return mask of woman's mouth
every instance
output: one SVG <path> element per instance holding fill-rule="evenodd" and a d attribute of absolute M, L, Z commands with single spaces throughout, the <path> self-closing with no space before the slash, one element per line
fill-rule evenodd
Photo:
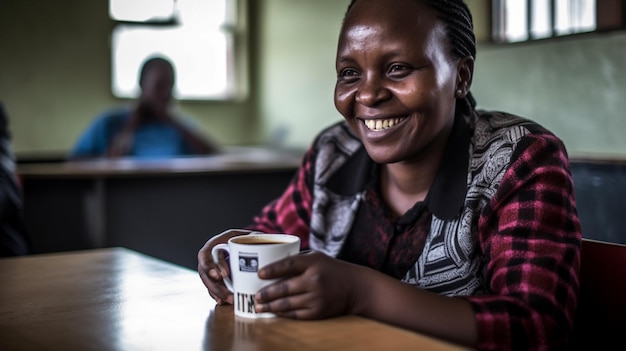
<path fill-rule="evenodd" d="M 381 131 L 392 127 L 404 121 L 408 117 L 393 117 L 395 118 L 379 119 L 363 119 L 364 124 L 369 130 L 376 131 Z"/>

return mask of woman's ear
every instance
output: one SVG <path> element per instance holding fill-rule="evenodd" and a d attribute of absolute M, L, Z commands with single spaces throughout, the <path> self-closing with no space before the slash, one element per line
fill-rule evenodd
<path fill-rule="evenodd" d="M 468 92 L 471 86 L 473 76 L 474 66 L 474 58 L 470 56 L 467 56 L 459 60 L 457 67 L 457 89 L 459 89 L 463 92 L 463 96 Z"/>

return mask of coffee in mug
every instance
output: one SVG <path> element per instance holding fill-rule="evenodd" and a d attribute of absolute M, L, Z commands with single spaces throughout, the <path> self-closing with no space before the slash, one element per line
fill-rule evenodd
<path fill-rule="evenodd" d="M 263 280 L 258 277 L 258 270 L 262 267 L 286 257 L 298 254 L 300 249 L 300 240 L 297 236 L 285 234 L 266 234 L 253 232 L 251 234 L 233 237 L 229 239 L 227 244 L 219 244 L 212 248 L 213 261 L 218 262 L 220 249 L 229 253 L 229 261 L 231 273 L 231 277 L 223 280 L 234 296 L 234 309 L 237 316 L 252 318 L 273 317 L 273 313 L 256 313 L 254 309 L 254 295 L 262 288 L 277 280 Z"/>

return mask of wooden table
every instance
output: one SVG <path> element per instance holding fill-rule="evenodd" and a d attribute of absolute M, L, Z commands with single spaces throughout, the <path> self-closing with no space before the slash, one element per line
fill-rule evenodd
<path fill-rule="evenodd" d="M 425 336 L 354 316 L 350 316 L 320 321 L 298 321 L 280 318 L 265 320 L 251 320 L 234 317 L 232 306 L 216 306 L 199 279 L 197 272 L 125 248 L 110 248 L 0 259 L 0 350 L 184 350 L 299 350 L 461 350 L 462 348 Z"/>

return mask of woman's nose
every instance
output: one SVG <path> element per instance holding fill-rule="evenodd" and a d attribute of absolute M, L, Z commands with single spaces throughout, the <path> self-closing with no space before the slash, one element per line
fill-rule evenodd
<path fill-rule="evenodd" d="M 383 82 L 381 78 L 375 77 L 369 77 L 362 80 L 361 84 L 359 85 L 357 93 L 355 98 L 357 102 L 366 106 L 371 106 L 375 105 L 381 101 L 388 99 L 391 95 L 390 91 L 385 87 Z"/>

